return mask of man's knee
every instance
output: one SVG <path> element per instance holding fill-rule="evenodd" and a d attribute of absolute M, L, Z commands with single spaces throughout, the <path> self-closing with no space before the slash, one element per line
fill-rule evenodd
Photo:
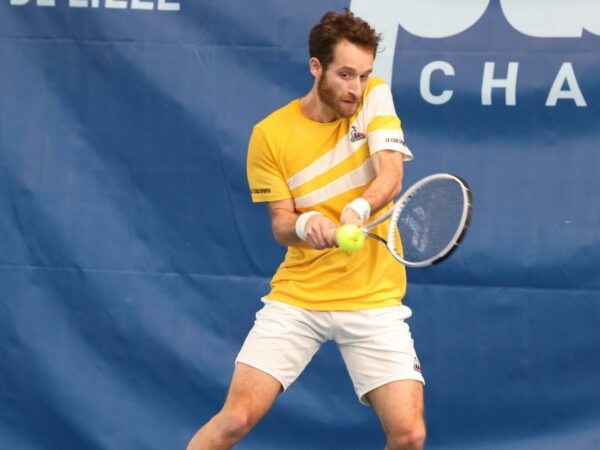
<path fill-rule="evenodd" d="M 426 437 L 426 429 L 423 422 L 419 422 L 407 428 L 400 428 L 388 431 L 387 439 L 388 443 L 386 448 L 390 450 L 420 450 L 424 448 Z"/>
<path fill-rule="evenodd" d="M 241 409 L 228 409 L 220 412 L 218 421 L 219 425 L 219 431 L 224 442 L 235 443 L 242 439 L 252 428 L 257 423 L 252 418 L 248 411 Z"/>
<path fill-rule="evenodd" d="M 220 449 L 230 448 L 242 439 L 250 430 L 255 424 L 256 420 L 253 420 L 250 415 L 245 409 L 223 409 L 197 432 L 188 445 L 187 450 Z"/>

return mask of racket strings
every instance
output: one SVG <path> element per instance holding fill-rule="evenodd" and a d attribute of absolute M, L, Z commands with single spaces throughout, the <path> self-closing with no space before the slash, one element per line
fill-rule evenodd
<path fill-rule="evenodd" d="M 397 219 L 396 225 L 399 231 L 394 238 L 394 245 L 398 254 L 402 248 L 406 261 L 424 261 L 434 258 L 445 252 L 456 243 L 457 235 L 463 223 L 465 209 L 468 205 L 468 200 L 460 184 L 450 179 L 433 179 L 414 192 L 405 205 Z"/>

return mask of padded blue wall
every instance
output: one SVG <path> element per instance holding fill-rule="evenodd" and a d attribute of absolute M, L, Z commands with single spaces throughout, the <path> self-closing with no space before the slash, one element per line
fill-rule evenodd
<path fill-rule="evenodd" d="M 238 350 L 284 251 L 273 242 L 265 206 L 251 204 L 245 177 L 245 152 L 252 125 L 277 107 L 307 92 L 313 82 L 307 67 L 307 33 L 324 12 L 350 6 L 348 1 L 133 0 L 43 1 L 3 0 L 0 6 L 0 448 L 26 450 L 59 449 L 178 449 L 221 407 Z M 514 25 L 515 1 L 477 1 L 482 13 L 461 29 L 442 37 L 422 36 L 411 25 L 438 14 L 407 2 L 354 2 L 374 24 L 386 19 L 394 28 L 385 30 L 389 80 L 415 161 L 406 166 L 405 186 L 433 171 L 455 172 L 469 181 L 474 193 L 474 219 L 463 246 L 444 265 L 409 272 L 407 303 L 415 313 L 410 322 L 427 381 L 426 402 L 430 449 L 600 449 L 600 149 L 600 37 L 596 2 L 564 2 L 565 23 L 583 22 L 581 35 L 566 37 L 559 25 L 554 36 L 535 36 Z M 336 348 L 327 343 L 295 385 L 281 397 L 264 421 L 239 445 L 239 449 L 383 449 L 384 440 L 373 411 L 358 404 Z M 490 105 L 481 104 L 485 65 L 493 62 L 495 79 L 507 78 L 509 63 L 517 62 L 516 105 L 506 105 L 504 89 L 493 89 Z M 424 67 L 442 60 L 454 75 L 435 70 L 427 87 L 434 96 L 451 89 L 451 100 L 434 106 L 421 93 Z M 556 79 L 562 97 L 552 106 L 545 106 Z M 538 9 L 538 20 L 551 22 L 551 12 Z M 454 19 L 467 2 L 453 2 Z M 577 106 L 577 89 L 586 103 Z"/>

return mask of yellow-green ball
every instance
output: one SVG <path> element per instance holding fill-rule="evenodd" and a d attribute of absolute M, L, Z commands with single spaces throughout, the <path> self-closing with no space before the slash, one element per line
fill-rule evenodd
<path fill-rule="evenodd" d="M 336 233 L 336 241 L 338 246 L 343 250 L 349 253 L 355 252 L 363 247 L 365 239 L 365 235 L 357 225 L 344 225 L 339 227 Z"/>

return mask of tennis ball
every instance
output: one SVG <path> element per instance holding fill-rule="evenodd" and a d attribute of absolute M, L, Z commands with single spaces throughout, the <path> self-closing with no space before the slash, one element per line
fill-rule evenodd
<path fill-rule="evenodd" d="M 365 235 L 358 226 L 354 225 L 347 224 L 339 227 L 336 233 L 336 241 L 339 247 L 343 250 L 349 253 L 355 252 L 361 248 L 364 244 L 365 239 Z"/>

